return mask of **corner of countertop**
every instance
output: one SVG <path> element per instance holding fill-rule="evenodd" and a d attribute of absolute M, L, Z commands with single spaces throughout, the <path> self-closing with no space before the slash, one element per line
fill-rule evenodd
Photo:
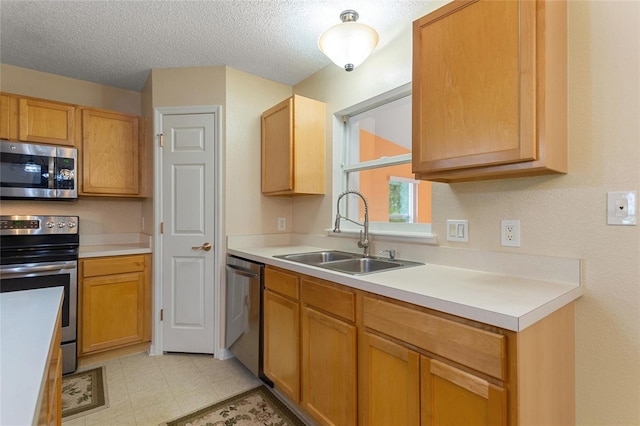
<path fill-rule="evenodd" d="M 79 258 L 111 256 L 152 253 L 152 238 L 150 235 L 141 233 L 120 233 L 116 234 L 102 234 L 80 235 Z"/>

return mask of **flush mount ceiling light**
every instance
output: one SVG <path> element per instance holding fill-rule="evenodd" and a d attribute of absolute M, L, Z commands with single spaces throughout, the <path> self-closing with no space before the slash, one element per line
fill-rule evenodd
<path fill-rule="evenodd" d="M 378 34 L 373 28 L 356 22 L 359 16 L 357 12 L 353 10 L 345 10 L 340 14 L 341 24 L 338 24 L 324 31 L 318 39 L 318 43 L 319 49 L 337 65 L 347 71 L 351 71 L 365 60 L 375 48 L 378 42 Z"/>

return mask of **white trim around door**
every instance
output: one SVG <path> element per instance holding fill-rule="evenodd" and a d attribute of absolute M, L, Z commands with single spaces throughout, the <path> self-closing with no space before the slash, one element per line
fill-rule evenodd
<path fill-rule="evenodd" d="M 215 156 L 216 160 L 214 209 L 215 213 L 214 226 L 215 237 L 214 242 L 215 251 L 214 264 L 214 356 L 219 359 L 227 359 L 230 355 L 224 347 L 224 318 L 225 312 L 222 273 L 224 266 L 224 258 L 226 250 L 224 222 L 224 208 L 223 204 L 224 196 L 224 151 L 222 108 L 218 105 L 206 105 L 202 106 L 164 107 L 154 108 L 154 134 L 153 155 L 154 169 L 153 212 L 154 216 L 153 245 L 154 256 L 153 269 L 153 327 L 152 344 L 150 348 L 150 355 L 163 355 L 162 326 L 160 319 L 160 312 L 163 307 L 162 288 L 163 264 L 162 266 L 163 250 L 160 229 L 163 214 L 162 209 L 163 202 L 162 185 L 162 154 L 159 144 L 159 136 L 162 132 L 164 115 L 183 114 L 205 114 L 212 113 L 216 116 L 215 131 Z"/>

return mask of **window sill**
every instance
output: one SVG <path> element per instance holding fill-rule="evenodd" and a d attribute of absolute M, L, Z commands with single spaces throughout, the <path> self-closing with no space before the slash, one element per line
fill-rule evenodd
<path fill-rule="evenodd" d="M 437 235 L 435 234 L 423 232 L 402 232 L 378 230 L 369 230 L 369 235 L 379 237 L 385 240 L 420 242 L 426 244 L 437 245 Z M 334 233 L 332 229 L 326 229 L 327 236 L 332 237 L 346 237 L 359 236 L 361 230 L 357 229 L 353 229 L 343 228 L 340 233 Z"/>

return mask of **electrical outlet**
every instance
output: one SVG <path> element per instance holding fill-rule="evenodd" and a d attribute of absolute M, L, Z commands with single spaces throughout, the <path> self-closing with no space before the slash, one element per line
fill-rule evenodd
<path fill-rule="evenodd" d="M 278 231 L 285 231 L 286 229 L 286 218 L 284 217 L 279 217 L 277 221 L 277 225 Z"/>
<path fill-rule="evenodd" d="M 447 241 L 468 242 L 468 220 L 447 220 Z"/>
<path fill-rule="evenodd" d="M 520 247 L 520 220 L 501 220 L 501 246 Z"/>

